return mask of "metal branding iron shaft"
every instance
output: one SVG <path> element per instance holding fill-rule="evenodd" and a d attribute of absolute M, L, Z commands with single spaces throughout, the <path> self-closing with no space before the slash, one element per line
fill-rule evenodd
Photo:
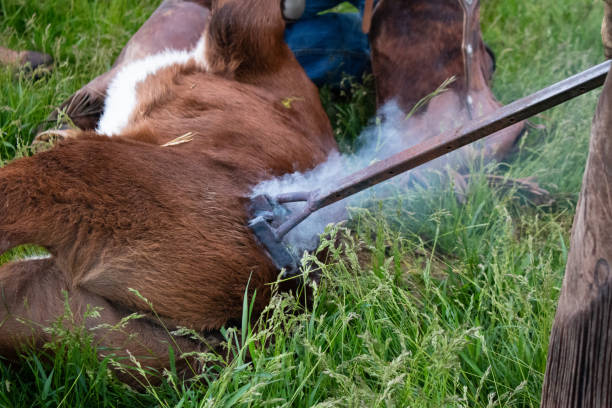
<path fill-rule="evenodd" d="M 285 235 L 314 212 L 336 202 L 478 140 L 585 93 L 602 85 L 610 68 L 611 61 L 607 61 L 503 107 L 478 119 L 469 122 L 452 131 L 442 133 L 341 179 L 335 187 L 304 192 L 283 194 L 273 197 L 262 195 L 253 198 L 251 210 L 255 218 L 250 221 L 249 225 L 278 268 L 286 270 L 286 275 L 294 275 L 298 269 L 296 258 L 282 241 Z M 299 212 L 292 214 L 282 205 L 291 202 L 306 202 L 305 207 Z"/>

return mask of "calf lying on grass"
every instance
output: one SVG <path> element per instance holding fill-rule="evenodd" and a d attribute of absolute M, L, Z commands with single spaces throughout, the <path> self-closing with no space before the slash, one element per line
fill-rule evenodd
<path fill-rule="evenodd" d="M 205 350 L 209 346 L 183 338 L 171 339 L 165 327 L 186 326 L 214 336 L 220 327 L 240 318 L 247 283 L 250 296 L 256 293 L 254 311 L 257 315 L 269 301 L 270 287 L 278 272 L 247 227 L 250 188 L 264 179 L 313 168 L 336 149 L 329 122 L 321 106 L 316 90 L 283 42 L 283 5 L 271 0 L 220 0 L 213 3 L 210 13 L 204 1 L 167 0 L 126 46 L 114 68 L 88 85 L 65 104 L 68 114 L 83 130 L 63 133 L 69 138 L 47 152 L 13 162 L 0 171 L 0 253 L 26 242 L 43 246 L 51 253 L 51 258 L 14 262 L 0 268 L 0 287 L 3 292 L 3 305 L 0 309 L 0 355 L 13 357 L 19 344 L 32 339 L 38 344 L 50 339 L 42 328 L 64 313 L 64 291 L 75 316 L 83 316 L 87 305 L 102 307 L 101 318 L 85 324 L 115 324 L 133 312 L 150 314 L 151 308 L 143 297 L 154 305 L 156 316 L 131 321 L 125 331 L 94 330 L 96 341 L 106 353 L 138 356 L 145 365 L 158 370 L 168 366 L 168 343 L 183 352 Z M 385 1 L 381 1 L 374 16 L 372 38 L 380 104 L 394 96 L 383 93 L 387 82 L 394 81 L 393 91 L 400 94 L 399 106 L 405 110 L 451 75 L 462 76 L 459 2 L 450 7 L 452 22 L 449 38 L 420 37 L 427 46 L 402 70 L 383 72 L 380 57 L 382 48 L 395 44 L 392 36 L 385 44 L 376 42 L 389 32 L 382 30 Z M 443 59 L 454 69 L 437 72 L 418 64 L 423 55 Z M 151 40 L 150 35 L 179 26 L 188 34 Z M 407 83 L 432 86 L 417 92 L 400 86 L 404 75 Z M 430 119 L 443 116 L 432 101 L 426 113 Z M 420 35 L 414 27 L 400 35 Z M 408 53 L 412 48 L 404 44 L 397 52 Z M 396 22 L 392 13 L 385 17 L 390 25 Z M 439 42 L 451 48 L 440 52 Z M 180 361 L 179 368 L 187 369 L 187 361 Z M 458 87 L 459 99 L 467 88 Z M 464 111 L 460 102 L 453 113 Z M 163 51 L 171 45 L 176 51 Z"/>
<path fill-rule="evenodd" d="M 129 352 L 154 370 L 168 366 L 168 334 L 164 327 L 186 326 L 210 334 L 242 314 L 243 297 L 247 286 L 257 314 L 269 302 L 270 288 L 278 273 L 247 227 L 249 188 L 264 178 L 313 167 L 336 148 L 328 120 L 320 104 L 316 87 L 311 83 L 283 41 L 284 21 L 278 0 L 220 0 L 213 4 L 210 14 L 199 4 L 205 30 L 193 51 L 168 51 L 124 67 L 111 83 L 98 131 L 76 131 L 49 151 L 15 161 L 0 170 L 0 253 L 22 244 L 40 244 L 50 252 L 51 258 L 13 262 L 0 267 L 0 286 L 3 298 L 0 308 L 0 355 L 13 357 L 21 343 L 33 340 L 37 345 L 50 339 L 42 328 L 64 313 L 64 291 L 75 316 L 82 316 L 88 304 L 103 307 L 101 318 L 85 324 L 116 323 L 133 312 L 148 314 L 152 309 L 132 289 L 151 302 L 164 325 L 155 317 L 131 321 L 126 331 L 94 330 L 96 344 L 120 356 Z M 206 349 L 203 345 L 180 337 L 175 345 L 183 352 Z M 137 70 L 141 67 L 149 70 L 148 75 Z"/>

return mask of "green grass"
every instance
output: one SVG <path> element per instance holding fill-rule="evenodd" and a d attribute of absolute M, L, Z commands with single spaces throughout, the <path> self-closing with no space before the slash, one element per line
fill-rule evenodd
<path fill-rule="evenodd" d="M 245 326 L 227 333 L 228 340 L 242 344 L 229 366 L 216 365 L 197 382 L 182 381 L 170 371 L 162 385 L 139 392 L 124 387 L 108 373 L 109 361 L 98 362 L 86 332 L 64 333 L 52 347 L 57 351 L 45 358 L 43 351 L 25 352 L 21 367 L 0 364 L 0 406 L 299 406 L 384 406 L 441 407 L 538 406 L 549 335 L 567 256 L 570 229 L 588 148 L 589 128 L 599 92 L 592 92 L 531 120 L 545 129 L 531 127 L 511 163 L 476 169 L 463 204 L 458 203 L 452 184 L 444 174 L 431 176 L 428 187 L 418 185 L 408 189 L 396 185 L 390 199 L 374 200 L 364 208 L 353 208 L 353 222 L 328 232 L 343 239 L 322 242 L 328 254 L 312 306 L 305 310 L 291 296 L 278 295 L 254 332 Z M 0 0 L 0 42 L 11 47 L 38 49 L 52 53 L 57 62 L 54 74 L 38 81 L 0 68 L 0 156 L 3 161 L 24 154 L 34 131 L 52 108 L 98 73 L 106 71 L 124 43 L 155 6 L 135 7 L 125 0 L 44 2 Z M 483 36 L 498 55 L 494 91 L 506 103 L 604 60 L 599 34 L 603 6 L 598 0 L 541 0 L 535 3 L 515 0 L 487 0 L 483 7 Z M 355 137 L 372 112 L 372 86 L 354 86 L 343 95 L 322 94 L 342 148 L 351 151 Z M 515 178 L 533 176 L 556 199 L 553 206 L 537 207 L 519 190 L 490 187 L 483 175 L 490 172 Z"/>

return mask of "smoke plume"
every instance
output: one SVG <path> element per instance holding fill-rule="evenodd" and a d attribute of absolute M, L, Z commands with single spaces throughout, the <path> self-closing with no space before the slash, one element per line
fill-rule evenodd
<path fill-rule="evenodd" d="M 359 149 L 355 154 L 345 155 L 334 152 L 322 163 L 310 171 L 303 173 L 297 172 L 261 182 L 253 190 L 253 195 L 266 194 L 273 197 L 279 194 L 314 190 L 335 185 L 340 179 L 377 161 L 386 159 L 390 156 L 414 145 L 434 134 L 457 127 L 462 123 L 456 119 L 463 116 L 450 113 L 448 118 L 437 117 L 435 123 L 427 123 L 427 116 L 407 118 L 405 113 L 393 101 L 380 108 L 374 122 L 363 131 L 358 140 Z M 315 212 L 286 235 L 284 242 L 294 249 L 297 254 L 316 249 L 318 238 L 328 224 L 338 222 L 347 219 L 347 206 L 359 206 L 365 198 L 381 191 L 384 183 Z M 420 167 L 440 168 L 452 162 L 455 166 L 458 156 L 456 151 L 452 158 L 445 156 Z M 298 211 L 305 203 L 293 203 L 284 205 L 292 211 Z M 445 94 L 452 97 L 452 92 Z M 407 173 L 398 177 L 406 177 Z M 435 98 L 430 105 L 436 102 Z"/>

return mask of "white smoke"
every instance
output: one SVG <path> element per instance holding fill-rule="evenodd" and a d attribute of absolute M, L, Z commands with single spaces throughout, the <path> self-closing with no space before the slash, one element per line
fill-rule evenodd
<path fill-rule="evenodd" d="M 379 110 L 374 123 L 365 129 L 359 137 L 358 145 L 362 146 L 355 154 L 347 155 L 332 153 L 326 161 L 306 173 L 297 172 L 259 183 L 253 190 L 253 195 L 266 194 L 272 197 L 286 193 L 309 191 L 332 187 L 341 179 L 377 161 L 383 160 L 418 143 L 432 134 L 459 126 L 462 122 L 456 120 L 463 115 L 451 115 L 452 120 L 440 120 L 435 124 L 426 124 L 420 119 L 408 118 L 395 102 L 389 102 Z M 374 192 L 380 192 L 382 184 L 315 212 L 286 235 L 283 241 L 300 254 L 314 250 L 318 244 L 318 238 L 328 224 L 346 220 L 348 205 L 357 206 Z M 427 168 L 439 168 L 450 162 L 449 158 L 445 156 L 427 164 Z M 304 203 L 284 204 L 294 213 L 304 207 Z"/>

